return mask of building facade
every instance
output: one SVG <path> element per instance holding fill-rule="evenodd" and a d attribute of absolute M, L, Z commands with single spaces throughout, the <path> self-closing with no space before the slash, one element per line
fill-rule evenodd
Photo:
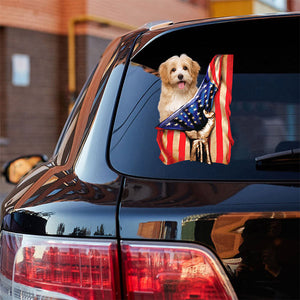
<path fill-rule="evenodd" d="M 273 13 L 295 11 L 300 11 L 300 0 L 209 0 L 209 12 L 211 17 L 220 17 L 238 15 L 261 14 L 269 13 Z"/>
<path fill-rule="evenodd" d="M 63 125 L 67 117 L 70 98 L 76 97 L 92 69 L 111 40 L 116 37 L 153 20 L 162 20 L 171 19 L 175 21 L 208 17 L 208 11 L 206 5 L 196 5 L 178 0 L 153 0 L 149 1 L 133 0 L 124 1 L 120 0 L 111 1 L 105 0 L 30 0 L 26 1 L 16 0 L 1 0 L 0 5 L 0 164 L 21 155 L 39 153 L 51 155 Z M 70 68 L 68 63 L 69 53 L 68 37 L 73 29 L 75 38 L 74 45 L 75 89 L 70 92 Z"/>

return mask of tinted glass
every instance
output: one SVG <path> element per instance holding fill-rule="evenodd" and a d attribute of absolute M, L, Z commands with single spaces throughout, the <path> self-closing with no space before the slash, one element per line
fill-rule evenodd
<path fill-rule="evenodd" d="M 130 175 L 152 178 L 187 179 L 232 179 L 237 180 L 298 179 L 300 174 L 286 168 L 282 171 L 256 170 L 256 157 L 293 148 L 299 148 L 299 71 L 299 21 L 295 18 L 286 19 L 245 21 L 235 24 L 229 23 L 204 26 L 193 26 L 161 35 L 151 42 L 134 57 L 129 68 L 119 103 L 110 146 L 110 160 L 113 167 L 120 172 Z M 198 88 L 203 80 L 214 56 L 220 54 L 233 55 L 232 99 L 229 108 L 230 137 L 234 142 L 228 153 L 229 157 L 228 164 L 203 162 L 186 160 L 166 165 L 160 160 L 161 147 L 157 144 L 159 119 L 158 105 L 161 91 L 161 80 L 157 73 L 159 65 L 169 57 L 185 53 L 202 66 L 198 79 Z M 244 33 L 237 41 L 233 36 L 235 31 Z M 278 37 L 285 29 L 289 34 Z"/>
<path fill-rule="evenodd" d="M 111 69 L 112 69 L 112 65 L 116 57 L 115 54 L 118 50 L 118 44 L 120 43 L 120 39 L 115 39 L 106 49 L 98 65 L 94 68 L 86 82 L 77 98 L 73 108 L 65 124 L 54 151 L 54 155 L 58 155 L 55 163 L 61 164 L 65 163 L 69 156 L 76 128 L 79 115 L 84 104 L 86 94 L 91 85 L 92 80 L 96 78 L 96 74 L 101 81 L 98 90 L 97 96 L 92 105 L 89 115 L 86 130 L 85 128 L 84 136 L 86 135 L 91 123 L 92 122 L 99 103 L 99 94 L 103 93 L 104 88 Z M 96 73 L 98 68 L 98 74 Z"/>

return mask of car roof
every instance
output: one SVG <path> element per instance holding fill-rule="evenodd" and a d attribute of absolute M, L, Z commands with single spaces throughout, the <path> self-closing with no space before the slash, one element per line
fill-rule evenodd
<path fill-rule="evenodd" d="M 236 43 L 238 34 L 238 45 L 247 49 L 247 37 L 241 34 L 243 26 L 249 26 L 249 21 L 253 28 L 253 32 L 260 29 L 262 23 L 265 24 L 264 29 L 266 33 L 266 37 L 270 39 L 278 39 L 278 33 L 283 31 L 281 22 L 268 22 L 268 20 L 281 19 L 290 20 L 300 16 L 300 13 L 282 13 L 278 14 L 258 15 L 245 16 L 195 20 L 173 23 L 170 21 L 164 21 L 151 23 L 144 25 L 145 30 L 138 39 L 132 54 L 132 61 L 150 68 L 157 71 L 160 63 L 170 57 L 170 49 L 174 49 L 173 55 L 178 55 L 185 53 L 192 57 L 198 57 L 200 51 L 205 54 L 201 54 L 203 60 L 207 60 L 204 55 L 211 55 L 215 50 L 213 45 L 207 45 L 206 49 L 202 47 L 197 53 L 191 52 L 191 43 L 197 43 L 197 39 L 207 40 L 211 40 L 211 31 L 208 33 L 203 29 L 203 36 L 194 36 L 193 32 L 198 32 L 198 28 L 202 26 L 210 26 L 210 28 L 215 28 L 216 42 L 215 44 L 218 51 L 227 51 L 227 46 Z M 178 48 L 186 52 L 177 53 Z M 181 29 L 185 29 L 184 33 L 180 33 Z M 239 30 L 233 34 L 231 32 L 235 30 Z M 217 33 L 221 30 L 223 35 Z M 178 45 L 178 40 L 180 40 L 180 48 Z M 237 21 L 239 24 L 238 28 L 236 25 Z M 290 35 L 290 39 L 295 37 Z M 283 54 L 288 50 L 283 50 Z"/>

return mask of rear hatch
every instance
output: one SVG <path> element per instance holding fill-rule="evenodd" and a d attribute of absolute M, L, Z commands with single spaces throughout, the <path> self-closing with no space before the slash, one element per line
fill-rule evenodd
<path fill-rule="evenodd" d="M 187 23 L 147 32 L 139 40 L 128 69 L 118 106 L 110 144 L 109 157 L 112 168 L 126 177 L 122 194 L 119 215 L 120 238 L 126 240 L 153 241 L 158 246 L 160 242 L 177 243 L 188 242 L 192 246 L 202 245 L 213 252 L 221 263 L 240 299 L 295 299 L 299 297 L 299 177 L 299 76 L 299 18 L 295 16 L 280 16 L 273 18 L 256 17 L 248 19 Z M 193 162 L 189 156 L 192 150 L 192 140 L 187 151 L 182 156 L 182 138 L 185 142 L 184 130 L 165 129 L 159 121 L 158 105 L 161 91 L 161 82 L 158 71 L 160 65 L 171 56 L 186 54 L 199 63 L 201 70 L 198 77 L 198 88 L 203 84 L 219 58 L 220 69 L 214 72 L 219 79 L 208 78 L 217 86 L 211 105 L 216 115 L 215 131 L 209 137 L 209 152 L 201 162 L 199 157 Z M 163 125 L 174 125 L 182 112 L 178 111 Z M 208 163 L 207 155 L 211 156 L 212 164 Z"/>

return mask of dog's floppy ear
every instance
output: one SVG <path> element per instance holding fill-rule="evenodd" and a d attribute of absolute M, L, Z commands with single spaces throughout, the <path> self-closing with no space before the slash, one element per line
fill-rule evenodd
<path fill-rule="evenodd" d="M 191 70 L 193 78 L 197 79 L 198 74 L 201 68 L 197 61 L 192 60 L 192 72 Z"/>
<path fill-rule="evenodd" d="M 159 74 L 163 83 L 168 83 L 169 81 L 167 71 L 167 63 L 166 62 L 162 63 L 159 67 Z"/>

